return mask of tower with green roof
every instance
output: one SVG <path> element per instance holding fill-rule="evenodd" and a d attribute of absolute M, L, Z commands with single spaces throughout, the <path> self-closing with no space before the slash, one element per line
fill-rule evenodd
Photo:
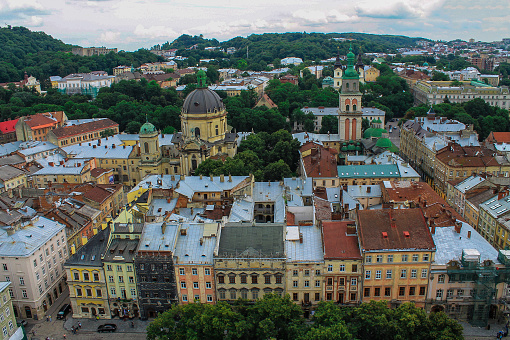
<path fill-rule="evenodd" d="M 347 66 L 342 76 L 342 85 L 339 97 L 339 131 L 340 139 L 345 141 L 352 140 L 357 140 L 362 138 L 361 130 L 362 120 L 361 100 L 362 95 L 359 89 L 360 79 L 358 74 L 355 69 L 355 57 L 351 46 L 347 55 Z"/>

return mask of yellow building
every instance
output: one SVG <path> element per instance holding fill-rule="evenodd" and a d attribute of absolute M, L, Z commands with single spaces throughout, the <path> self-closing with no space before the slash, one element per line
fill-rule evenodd
<path fill-rule="evenodd" d="M 69 286 L 69 292 L 73 314 L 73 318 L 91 318 L 98 317 L 102 319 L 110 319 L 111 315 L 109 306 L 107 286 L 101 256 L 105 252 L 111 230 L 107 228 L 96 235 L 86 244 L 67 260 L 64 266 L 67 274 L 67 282 Z"/>
<path fill-rule="evenodd" d="M 53 162 L 49 162 L 49 166 L 43 168 L 32 175 L 32 179 L 34 187 L 44 188 L 48 186 L 48 183 L 58 183 L 81 184 L 91 181 L 90 164 L 87 160 L 71 160 L 63 164 L 54 164 Z"/>
<path fill-rule="evenodd" d="M 405 302 L 413 302 L 419 307 L 425 307 L 430 268 L 431 264 L 434 260 L 435 245 L 420 208 L 409 209 L 362 210 L 358 212 L 358 231 L 363 261 L 363 282 L 362 301 L 367 302 L 371 300 L 387 300 L 393 307 Z"/>
<path fill-rule="evenodd" d="M 233 301 L 239 298 L 251 300 L 257 300 L 267 293 L 275 293 L 283 296 L 285 285 L 284 278 L 285 270 L 284 235 L 284 226 L 273 224 L 259 224 L 254 227 L 251 223 L 226 225 L 220 230 L 221 235 L 217 253 L 214 258 L 214 268 L 217 297 L 218 301 Z M 269 244 L 266 240 L 272 240 Z"/>
<path fill-rule="evenodd" d="M 304 310 L 305 317 L 308 317 L 309 313 L 319 302 L 323 300 L 323 290 L 324 285 L 322 276 L 324 268 L 324 254 L 322 244 L 322 235 L 319 227 L 311 225 L 305 226 L 287 226 L 286 231 L 285 250 L 287 257 L 285 269 L 286 281 L 286 293 L 290 295 L 291 299 L 302 306 Z"/>
<path fill-rule="evenodd" d="M 323 284 L 324 300 L 329 301 L 335 301 L 342 304 L 357 304 L 361 301 L 362 273 L 362 259 L 359 247 L 355 224 L 353 221 L 323 221 L 324 257 Z"/>
<path fill-rule="evenodd" d="M 11 284 L 10 282 L 0 282 L 0 308 L 1 306 L 0 315 L 0 328 L 2 331 L 3 339 L 23 339 L 23 333 L 22 329 L 18 328 L 12 303 L 10 294 Z M 15 337 L 13 335 L 16 333 Z"/>
<path fill-rule="evenodd" d="M 364 81 L 367 82 L 375 82 L 380 75 L 380 71 L 376 68 L 374 66 L 370 66 L 364 70 Z"/>
<path fill-rule="evenodd" d="M 25 172 L 13 166 L 9 165 L 5 165 L 0 167 L 0 193 L 8 191 L 18 187 L 27 187 L 27 178 Z"/>

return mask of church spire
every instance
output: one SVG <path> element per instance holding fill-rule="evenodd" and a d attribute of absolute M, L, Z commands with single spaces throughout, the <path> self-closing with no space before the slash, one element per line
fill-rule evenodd
<path fill-rule="evenodd" d="M 358 74 L 354 68 L 355 55 L 352 51 L 352 44 L 349 49 L 349 53 L 347 55 L 347 67 L 342 77 L 344 79 L 359 79 L 359 75 Z"/>

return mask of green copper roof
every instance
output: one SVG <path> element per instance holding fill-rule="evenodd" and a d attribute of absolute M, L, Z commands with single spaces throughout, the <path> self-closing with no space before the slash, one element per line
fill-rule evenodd
<path fill-rule="evenodd" d="M 352 51 L 352 46 L 351 46 L 347 55 L 347 67 L 345 71 L 342 76 L 342 79 L 359 79 L 359 74 L 355 71 L 354 66 L 355 56 L 353 52 Z"/>
<path fill-rule="evenodd" d="M 207 87 L 206 82 L 207 76 L 205 71 L 201 70 L 199 70 L 196 75 L 197 75 L 197 80 L 198 88 L 205 88 Z"/>
<path fill-rule="evenodd" d="M 351 144 L 347 147 L 348 152 L 349 151 L 355 151 L 356 149 L 355 145 Z"/>
<path fill-rule="evenodd" d="M 382 137 L 382 134 L 388 132 L 384 129 L 380 128 L 369 128 L 365 130 L 363 134 L 363 138 L 367 139 L 372 138 L 377 138 Z"/>
<path fill-rule="evenodd" d="M 387 138 L 381 138 L 376 142 L 376 146 L 382 148 L 390 148 L 392 146 L 392 142 Z"/>
<path fill-rule="evenodd" d="M 155 126 L 152 124 L 148 122 L 146 122 L 141 126 L 139 134 L 141 135 L 144 134 L 149 134 L 153 133 L 157 131 Z"/>

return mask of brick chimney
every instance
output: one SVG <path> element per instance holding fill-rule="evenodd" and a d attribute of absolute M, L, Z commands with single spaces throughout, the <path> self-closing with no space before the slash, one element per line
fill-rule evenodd
<path fill-rule="evenodd" d="M 455 232 L 459 234 L 460 234 L 462 226 L 462 223 L 460 222 L 456 222 L 455 225 Z"/>

